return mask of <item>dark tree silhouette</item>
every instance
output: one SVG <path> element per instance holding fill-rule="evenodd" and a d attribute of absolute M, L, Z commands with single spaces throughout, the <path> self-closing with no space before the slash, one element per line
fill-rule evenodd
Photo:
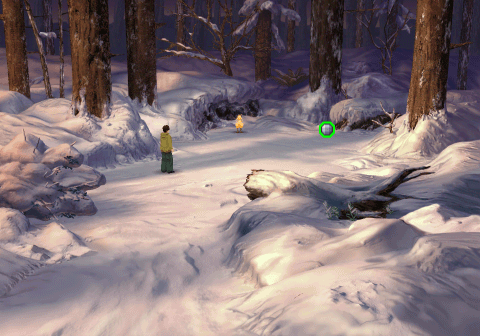
<path fill-rule="evenodd" d="M 156 105 L 156 89 L 157 85 L 156 76 L 156 57 L 155 16 L 155 0 L 125 0 L 126 39 L 127 43 L 128 92 L 131 99 L 136 100 L 142 104 L 147 104 L 151 106 Z"/>
<path fill-rule="evenodd" d="M 3 13 L 0 17 L 3 19 L 4 23 L 6 50 L 9 90 L 18 92 L 30 98 L 30 92 L 28 66 L 28 62 L 26 48 L 26 39 L 24 15 L 23 4 L 21 0 L 2 0 L 3 9 Z"/>

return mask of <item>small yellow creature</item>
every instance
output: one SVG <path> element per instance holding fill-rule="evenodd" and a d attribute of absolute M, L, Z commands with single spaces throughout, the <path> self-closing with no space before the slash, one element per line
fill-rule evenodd
<path fill-rule="evenodd" d="M 235 126 L 236 126 L 237 131 L 236 131 L 238 134 L 240 129 L 240 133 L 243 133 L 242 129 L 243 127 L 243 121 L 241 116 L 240 113 L 237 117 Z"/>

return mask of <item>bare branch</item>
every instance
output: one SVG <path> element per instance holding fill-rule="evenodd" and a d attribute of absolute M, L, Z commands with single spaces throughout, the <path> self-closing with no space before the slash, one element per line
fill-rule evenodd
<path fill-rule="evenodd" d="M 37 142 L 35 149 L 34 147 L 33 152 L 34 154 L 36 149 L 37 149 L 40 139 L 39 136 Z"/>
<path fill-rule="evenodd" d="M 452 44 L 450 45 L 450 49 L 453 49 L 465 46 L 473 43 L 471 42 L 462 42 L 464 43 Z"/>

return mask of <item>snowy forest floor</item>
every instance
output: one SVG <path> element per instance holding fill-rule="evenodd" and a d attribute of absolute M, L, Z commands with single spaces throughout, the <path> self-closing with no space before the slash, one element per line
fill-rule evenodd
<path fill-rule="evenodd" d="M 205 141 L 174 141 L 174 174 L 161 174 L 159 161 L 145 160 L 111 169 L 98 169 L 106 176 L 107 184 L 89 192 L 99 211 L 93 216 L 58 220 L 64 227 L 78 235 L 94 253 L 41 268 L 21 281 L 6 295 L 0 298 L 0 335 L 162 335 L 171 336 L 216 335 L 236 336 L 273 335 L 474 335 L 480 328 L 479 290 L 475 283 L 479 278 L 480 221 L 478 214 L 479 174 L 479 141 L 465 142 L 448 149 L 437 158 L 416 160 L 386 159 L 372 155 L 360 155 L 360 150 L 383 130 L 338 132 L 330 140 L 319 137 L 317 125 L 268 116 L 263 118 L 244 117 L 244 134 L 236 134 L 233 126 L 210 130 Z M 390 219 L 367 219 L 355 222 L 327 220 L 320 200 L 311 195 L 276 191 L 264 199 L 249 201 L 244 185 L 246 176 L 253 169 L 292 171 L 299 175 L 291 180 L 299 185 L 308 179 L 350 185 L 374 182 L 407 168 L 431 163 L 433 173 L 408 182 L 399 188 L 399 193 L 413 197 L 392 204 Z M 181 63 L 170 58 L 161 66 L 177 72 L 180 66 L 198 72 L 202 62 Z M 252 63 L 250 59 L 233 67 L 251 81 L 251 70 L 243 72 L 239 69 Z M 235 272 L 224 263 L 233 254 L 239 261 Z M 398 82 L 408 91 L 408 64 Z M 364 58 L 374 65 L 379 60 L 367 54 L 348 56 L 356 60 Z M 282 99 L 294 99 L 305 86 L 283 94 Z M 42 230 L 48 223 L 31 219 L 32 230 Z M 120 80 L 125 84 L 125 72 L 120 63 L 114 65 Z M 308 58 L 300 51 L 299 64 L 308 69 Z M 36 102 L 43 100 L 39 85 L 32 100 Z M 275 90 L 266 88 L 267 98 L 276 100 Z M 41 73 L 37 63 L 31 62 L 33 73 Z M 478 112 L 480 107 L 476 101 L 468 106 Z M 0 82 L 5 91 L 6 68 Z M 455 211 L 463 203 L 463 212 Z M 207 72 L 215 71 L 205 66 Z"/>

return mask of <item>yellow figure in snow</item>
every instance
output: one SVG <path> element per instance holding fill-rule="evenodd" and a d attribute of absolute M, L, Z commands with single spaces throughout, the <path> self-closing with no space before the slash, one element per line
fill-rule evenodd
<path fill-rule="evenodd" d="M 238 115 L 236 120 L 236 124 L 235 124 L 237 131 L 238 134 L 239 132 L 240 129 L 240 133 L 243 133 L 242 129 L 243 127 L 243 121 L 241 115 Z"/>

